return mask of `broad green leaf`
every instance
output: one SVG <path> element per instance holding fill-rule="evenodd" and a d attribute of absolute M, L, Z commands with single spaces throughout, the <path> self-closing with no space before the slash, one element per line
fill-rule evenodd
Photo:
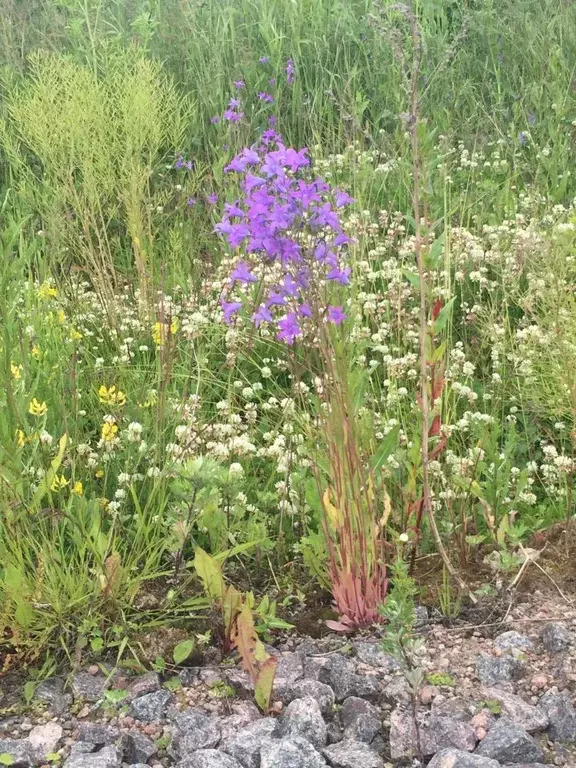
<path fill-rule="evenodd" d="M 182 664 L 193 652 L 195 648 L 196 644 L 194 638 L 189 639 L 181 642 L 176 645 L 173 651 L 173 659 L 175 664 L 178 665 Z"/>
<path fill-rule="evenodd" d="M 394 451 L 398 444 L 398 436 L 399 428 L 395 427 L 383 438 L 374 454 L 371 458 L 370 463 L 373 470 L 376 470 L 383 466 L 389 457 Z"/>
<path fill-rule="evenodd" d="M 104 694 L 105 698 L 110 702 L 114 704 L 120 703 L 129 696 L 129 691 L 122 689 L 113 689 L 107 690 Z"/>
<path fill-rule="evenodd" d="M 207 595 L 213 600 L 222 600 L 224 593 L 224 582 L 221 567 L 218 561 L 207 553 L 202 548 L 197 547 L 194 560 L 194 566 L 197 573 L 202 582 Z"/>

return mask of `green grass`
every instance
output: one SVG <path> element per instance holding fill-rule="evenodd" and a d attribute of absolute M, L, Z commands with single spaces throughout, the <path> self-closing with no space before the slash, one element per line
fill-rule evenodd
<path fill-rule="evenodd" d="M 349 317 L 337 349 L 348 371 L 363 462 L 377 455 L 377 490 L 385 485 L 392 502 L 386 535 L 398 554 L 409 556 L 413 539 L 411 508 L 420 486 L 416 290 L 411 208 L 412 172 L 406 121 L 410 53 L 403 19 L 388 3 L 365 0 L 220 0 L 211 2 L 8 1 L 0 22 L 0 642 L 26 659 L 45 651 L 72 656 L 78 646 L 137 654 L 135 636 L 164 622 L 205 630 L 196 618 L 207 607 L 189 568 L 195 544 L 215 553 L 232 550 L 230 570 L 239 584 L 258 593 L 295 594 L 327 579 L 321 503 L 313 468 L 327 486 L 331 480 L 315 390 L 318 359 L 297 348 L 298 391 L 286 348 L 242 322 L 233 330 L 221 323 L 219 298 L 230 270 L 229 254 L 213 231 L 223 202 L 234 200 L 239 191 L 223 167 L 240 148 L 254 144 L 274 114 L 287 145 L 310 148 L 315 171 L 356 198 L 344 224 L 357 241 L 351 250 L 352 286 L 343 297 Z M 423 197 L 437 260 L 430 278 L 433 298 L 453 299 L 453 312 L 438 337 L 448 374 L 439 409 L 449 442 L 432 469 L 434 505 L 441 534 L 454 562 L 497 553 L 501 569 L 515 567 L 515 547 L 535 531 L 574 515 L 574 431 L 576 427 L 574 261 L 574 134 L 576 127 L 576 5 L 559 0 L 429 2 L 416 3 L 424 46 L 420 133 Z M 246 118 L 239 125 L 210 121 L 240 94 Z M 420 548 L 432 552 L 434 544 L 425 525 Z M 173 167 L 178 156 L 195 161 L 193 170 Z M 265 89 L 275 94 L 273 108 L 256 98 Z M 291 86 L 284 71 L 291 57 L 297 78 Z"/>

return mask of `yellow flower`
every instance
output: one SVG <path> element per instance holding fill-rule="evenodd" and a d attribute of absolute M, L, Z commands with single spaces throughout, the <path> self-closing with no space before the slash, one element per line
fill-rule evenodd
<path fill-rule="evenodd" d="M 24 431 L 20 429 L 16 429 L 16 435 L 17 443 L 18 447 L 22 447 L 25 444 L 26 440 Z"/>
<path fill-rule="evenodd" d="M 168 336 L 176 334 L 179 328 L 179 323 L 178 318 L 173 318 L 169 326 L 167 323 L 156 322 L 154 325 L 153 334 L 153 340 L 156 345 L 160 347 L 164 344 Z"/>
<path fill-rule="evenodd" d="M 71 491 L 74 495 L 81 496 L 83 495 L 83 485 L 81 481 L 76 481 Z"/>
<path fill-rule="evenodd" d="M 96 478 L 100 478 L 104 476 L 104 471 L 100 468 L 96 470 L 95 475 Z"/>
<path fill-rule="evenodd" d="M 45 402 L 39 402 L 35 397 L 30 401 L 29 408 L 29 413 L 35 416 L 40 417 L 46 414 L 48 409 Z"/>
<path fill-rule="evenodd" d="M 78 331 L 74 329 L 72 329 L 70 333 L 70 339 L 71 341 L 75 341 L 79 340 L 83 338 L 83 334 L 82 334 Z"/>
<path fill-rule="evenodd" d="M 69 480 L 62 475 L 56 475 L 53 480 L 50 487 L 53 492 L 58 492 L 64 488 L 69 484 Z"/>
<path fill-rule="evenodd" d="M 35 344 L 32 348 L 31 352 L 32 356 L 36 359 L 40 359 L 39 358 L 41 354 L 40 348 L 36 345 Z"/>
<path fill-rule="evenodd" d="M 49 283 L 45 282 L 37 289 L 37 293 L 39 297 L 44 299 L 55 298 L 57 295 L 57 290 L 52 286 Z"/>
<path fill-rule="evenodd" d="M 150 408 L 156 405 L 158 401 L 157 394 L 155 390 L 149 390 L 147 399 L 144 401 L 137 404 L 143 408 Z"/>
<path fill-rule="evenodd" d="M 101 385 L 98 391 L 100 402 L 107 405 L 111 405 L 124 406 L 126 403 L 126 395 L 121 390 L 117 390 L 114 385 L 108 388 L 105 385 Z"/>
<path fill-rule="evenodd" d="M 101 436 L 103 440 L 107 442 L 112 441 L 115 437 L 118 431 L 118 427 L 116 424 L 108 422 L 104 422 L 102 426 Z"/>
<path fill-rule="evenodd" d="M 22 369 L 22 365 L 17 365 L 13 363 L 12 362 L 10 366 L 12 375 L 15 380 L 19 380 L 21 379 Z"/>
<path fill-rule="evenodd" d="M 58 315 L 58 319 L 60 323 L 64 323 L 66 320 L 66 316 L 63 310 L 59 310 Z"/>

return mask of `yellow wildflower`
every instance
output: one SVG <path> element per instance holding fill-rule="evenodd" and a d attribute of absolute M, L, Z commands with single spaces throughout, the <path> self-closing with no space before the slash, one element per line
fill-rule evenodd
<path fill-rule="evenodd" d="M 18 447 L 22 447 L 25 444 L 26 440 L 25 434 L 23 430 L 19 429 L 16 430 L 16 435 L 17 443 Z"/>
<path fill-rule="evenodd" d="M 81 481 L 76 481 L 71 491 L 74 495 L 81 496 L 83 495 L 83 485 Z"/>
<path fill-rule="evenodd" d="M 148 395 L 147 399 L 137 404 L 143 408 L 150 408 L 156 405 L 158 401 L 157 392 L 154 390 L 149 390 L 147 394 Z"/>
<path fill-rule="evenodd" d="M 70 334 L 70 339 L 71 341 L 75 341 L 79 340 L 83 338 L 83 334 L 82 334 L 78 331 L 74 329 L 71 329 Z"/>
<path fill-rule="evenodd" d="M 169 335 L 175 335 L 179 328 L 179 323 L 178 318 L 173 318 L 169 325 L 166 323 L 157 322 L 154 324 L 153 335 L 153 340 L 156 345 L 160 347 L 164 344 Z"/>
<path fill-rule="evenodd" d="M 41 354 L 40 348 L 36 345 L 33 345 L 31 352 L 32 356 L 36 359 L 40 359 L 39 358 Z"/>
<path fill-rule="evenodd" d="M 39 297 L 44 299 L 55 298 L 57 295 L 57 290 L 52 286 L 49 283 L 45 282 L 37 289 L 37 293 Z"/>
<path fill-rule="evenodd" d="M 104 471 L 100 468 L 96 470 L 95 475 L 96 478 L 100 478 L 104 476 Z"/>
<path fill-rule="evenodd" d="M 46 404 L 44 401 L 40 402 L 34 397 L 30 402 L 28 410 L 30 414 L 39 417 L 44 416 L 47 412 L 48 409 Z"/>
<path fill-rule="evenodd" d="M 63 310 L 59 310 L 58 315 L 58 319 L 60 323 L 64 323 L 66 320 L 66 316 L 64 311 Z"/>
<path fill-rule="evenodd" d="M 115 437 L 118 431 L 118 427 L 116 424 L 105 421 L 102 426 L 101 436 L 103 440 L 107 442 L 112 441 Z"/>
<path fill-rule="evenodd" d="M 55 475 L 50 487 L 53 492 L 58 492 L 64 488 L 69 485 L 69 480 L 62 475 Z"/>
<path fill-rule="evenodd" d="M 107 405 L 111 405 L 124 406 L 126 403 L 126 395 L 121 390 L 117 390 L 115 385 L 108 388 L 104 385 L 101 385 L 98 391 L 100 402 Z"/>
<path fill-rule="evenodd" d="M 12 362 L 10 366 L 12 375 L 15 380 L 19 380 L 21 379 L 22 371 L 22 365 L 17 365 L 13 363 Z"/>

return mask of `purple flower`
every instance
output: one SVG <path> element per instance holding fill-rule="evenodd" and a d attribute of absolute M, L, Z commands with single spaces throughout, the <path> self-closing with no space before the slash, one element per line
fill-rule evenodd
<path fill-rule="evenodd" d="M 259 63 L 263 64 L 267 64 L 269 61 L 269 57 L 267 56 L 263 56 L 259 58 Z"/>
<path fill-rule="evenodd" d="M 528 132 L 524 131 L 520 131 L 518 135 L 518 140 L 521 146 L 525 146 L 528 144 L 529 140 L 529 136 Z"/>
<path fill-rule="evenodd" d="M 245 213 L 238 205 L 238 201 L 234 202 L 236 203 L 231 204 L 225 203 L 225 214 L 229 217 L 244 217 Z"/>
<path fill-rule="evenodd" d="M 271 103 L 275 102 L 273 96 L 266 92 L 262 91 L 258 93 L 258 98 L 262 101 L 266 102 L 267 103 Z"/>
<path fill-rule="evenodd" d="M 335 195 L 335 199 L 336 207 L 339 208 L 350 204 L 354 202 L 354 199 L 345 192 L 337 189 L 334 190 Z"/>
<path fill-rule="evenodd" d="M 340 222 L 338 217 L 331 207 L 330 203 L 325 203 L 315 210 L 314 217 L 314 223 L 316 227 L 328 227 L 336 231 L 340 231 Z"/>
<path fill-rule="evenodd" d="M 252 315 L 252 319 L 258 328 L 264 322 L 270 322 L 274 319 L 270 311 L 265 305 L 261 305 L 257 311 Z"/>
<path fill-rule="evenodd" d="M 174 165 L 175 170 L 176 169 L 180 169 L 185 166 L 184 165 L 184 161 L 182 155 L 179 155 Z"/>
<path fill-rule="evenodd" d="M 271 127 L 275 127 L 277 124 L 277 119 L 275 115 L 270 115 L 268 118 L 268 123 Z M 280 138 L 277 134 L 277 138 L 280 139 Z"/>
<path fill-rule="evenodd" d="M 188 207 L 192 207 L 195 206 L 197 201 L 196 200 L 193 196 L 189 196 L 187 200 L 187 203 L 186 203 Z"/>
<path fill-rule="evenodd" d="M 339 269 L 338 267 L 334 267 L 326 274 L 326 279 L 339 283 L 341 285 L 348 285 L 350 282 L 351 267 L 347 267 L 343 269 Z"/>
<path fill-rule="evenodd" d="M 215 193 L 210 193 L 207 198 L 207 202 L 211 205 L 217 204 L 218 200 L 218 195 Z"/>
<path fill-rule="evenodd" d="M 278 328 L 277 339 L 283 341 L 289 345 L 293 344 L 296 338 L 302 334 L 302 332 L 298 322 L 297 316 L 295 312 L 290 312 L 278 321 Z"/>
<path fill-rule="evenodd" d="M 275 86 L 276 84 L 276 78 L 270 78 L 268 82 L 270 86 Z"/>
<path fill-rule="evenodd" d="M 210 121 L 213 124 L 217 124 L 219 123 L 221 118 L 218 116 L 213 116 Z"/>
<path fill-rule="evenodd" d="M 311 309 L 308 303 L 304 303 L 299 306 L 299 314 L 304 317 L 310 318 L 312 315 Z"/>
<path fill-rule="evenodd" d="M 232 320 L 232 316 L 238 312 L 242 307 L 242 302 L 228 302 L 222 299 L 221 303 L 221 307 L 223 311 L 224 321 L 226 324 L 230 324 Z"/>
<path fill-rule="evenodd" d="M 239 106 L 240 106 L 240 102 L 239 99 L 235 98 L 231 98 L 228 104 L 229 109 L 234 109 Z"/>
<path fill-rule="evenodd" d="M 227 109 L 223 114 L 223 119 L 234 123 L 238 123 L 244 116 L 244 112 L 236 112 L 231 109 Z"/>
<path fill-rule="evenodd" d="M 328 321 L 333 323 L 337 325 L 341 324 L 347 317 L 343 310 L 341 306 L 328 306 L 327 317 Z"/>
<path fill-rule="evenodd" d="M 537 118 L 535 113 L 531 111 L 531 112 L 528 113 L 528 122 L 531 126 L 535 126 L 537 121 Z"/>
<path fill-rule="evenodd" d="M 295 72 L 294 63 L 291 57 L 287 62 L 285 69 L 288 84 L 291 85 L 295 82 Z"/>
<path fill-rule="evenodd" d="M 252 273 L 249 266 L 246 262 L 240 260 L 236 265 L 231 275 L 231 279 L 234 281 L 238 281 L 244 284 L 253 283 L 257 282 L 258 278 Z"/>
<path fill-rule="evenodd" d="M 240 80 L 236 81 L 233 81 L 233 85 L 238 89 L 242 89 L 246 86 L 245 85 L 244 81 Z"/>

